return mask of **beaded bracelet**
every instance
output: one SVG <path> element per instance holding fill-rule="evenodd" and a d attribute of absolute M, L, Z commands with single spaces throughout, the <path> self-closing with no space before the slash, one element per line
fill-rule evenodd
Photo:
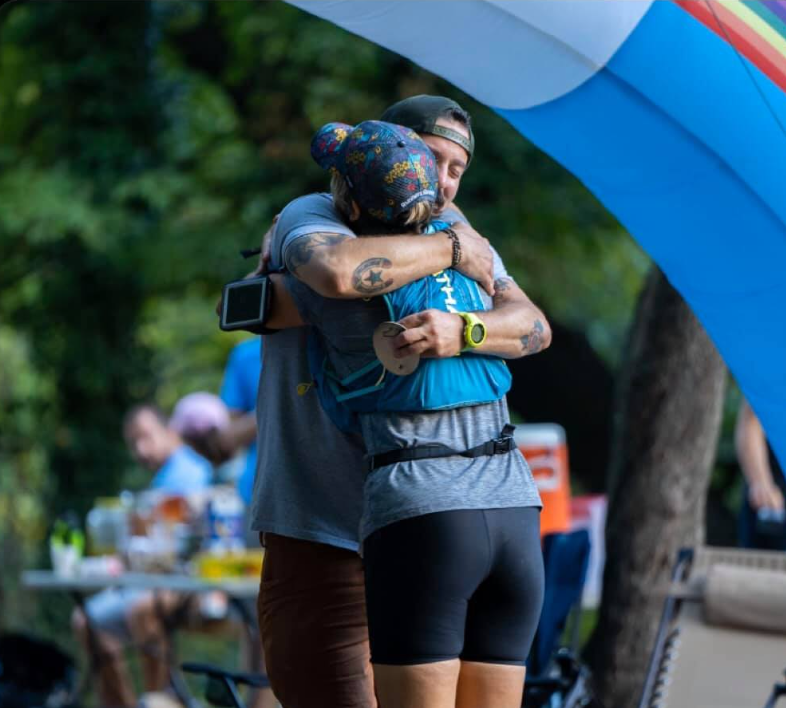
<path fill-rule="evenodd" d="M 446 227 L 443 231 L 452 241 L 452 260 L 451 267 L 456 268 L 461 262 L 462 256 L 461 245 L 459 237 L 455 230 L 450 227 Z"/>

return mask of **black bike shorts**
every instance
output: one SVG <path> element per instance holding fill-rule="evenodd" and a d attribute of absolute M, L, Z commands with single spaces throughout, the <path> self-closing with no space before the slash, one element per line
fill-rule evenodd
<path fill-rule="evenodd" d="M 540 509 L 533 507 L 483 510 L 461 510 L 433 513 L 393 523 L 372 533 L 364 543 L 367 606 L 372 663 L 392 665 L 415 665 L 459 658 L 466 661 L 515 665 L 524 665 L 532 643 L 542 609 L 544 581 L 543 560 L 539 533 Z"/>

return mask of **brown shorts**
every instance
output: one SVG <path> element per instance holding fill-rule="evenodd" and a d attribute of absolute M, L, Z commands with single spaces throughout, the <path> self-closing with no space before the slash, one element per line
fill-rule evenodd
<path fill-rule="evenodd" d="M 362 562 L 357 553 L 322 544 L 265 533 L 266 550 L 258 602 L 259 620 L 268 676 L 274 693 L 284 708 L 376 708 L 370 660 Z"/>

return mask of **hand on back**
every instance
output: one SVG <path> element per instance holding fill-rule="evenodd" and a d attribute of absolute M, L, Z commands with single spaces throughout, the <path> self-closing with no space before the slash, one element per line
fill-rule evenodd
<path fill-rule="evenodd" d="M 404 317 L 399 323 L 408 328 L 394 339 L 395 355 L 399 358 L 414 354 L 430 358 L 444 358 L 457 355 L 464 348 L 464 321 L 459 315 L 435 309 L 430 309 Z"/>

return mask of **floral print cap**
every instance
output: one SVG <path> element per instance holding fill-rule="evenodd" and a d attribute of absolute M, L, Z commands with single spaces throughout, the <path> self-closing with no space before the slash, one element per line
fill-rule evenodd
<path fill-rule="evenodd" d="M 437 197 L 438 179 L 434 155 L 415 131 L 399 125 L 378 121 L 365 121 L 354 127 L 343 123 L 329 123 L 316 132 L 311 144 L 311 156 L 322 168 L 343 176 L 353 197 L 362 211 L 384 223 L 393 223 L 400 214 L 408 211 L 419 202 L 434 203 Z"/>

